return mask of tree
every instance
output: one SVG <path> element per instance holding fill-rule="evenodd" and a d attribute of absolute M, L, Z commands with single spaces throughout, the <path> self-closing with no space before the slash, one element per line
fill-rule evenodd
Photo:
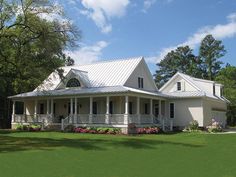
<path fill-rule="evenodd" d="M 200 61 L 198 57 L 196 57 L 192 52 L 194 51 L 188 46 L 182 46 L 184 47 L 179 47 L 175 50 L 173 50 L 167 54 L 161 62 L 157 64 L 158 68 L 155 75 L 154 74 L 156 84 L 159 88 L 160 87 L 172 77 L 177 71 L 184 73 L 197 77 L 201 76 L 201 72 L 199 68 Z"/>
<path fill-rule="evenodd" d="M 199 54 L 199 56 L 202 61 L 202 69 L 206 74 L 203 76 L 205 79 L 214 80 L 215 77 L 220 70 L 221 68 L 221 64 L 224 64 L 218 59 L 225 55 L 226 51 L 223 44 L 222 45 L 222 41 L 216 40 L 213 36 L 209 34 L 203 39 L 200 45 Z"/>
<path fill-rule="evenodd" d="M 215 80 L 220 83 L 224 85 L 224 95 L 230 102 L 229 106 L 228 104 L 228 108 L 227 117 L 228 121 L 227 121 L 229 125 L 235 125 L 236 123 L 236 76 L 236 67 L 228 65 L 220 71 L 219 72 L 217 75 Z"/>
<path fill-rule="evenodd" d="M 48 20 L 43 17 L 46 15 L 52 15 L 64 18 L 62 10 L 47 0 L 0 0 L 0 86 L 0 98 L 4 108 L 2 115 L 6 118 L 10 116 L 7 110 L 9 110 L 9 102 L 7 96 L 23 92 L 31 91 L 43 81 L 48 75 L 51 72 L 60 66 L 64 66 L 66 58 L 63 52 L 67 48 L 76 46 L 76 42 L 80 39 L 80 31 L 67 20 L 63 20 L 59 21 L 58 19 Z"/>

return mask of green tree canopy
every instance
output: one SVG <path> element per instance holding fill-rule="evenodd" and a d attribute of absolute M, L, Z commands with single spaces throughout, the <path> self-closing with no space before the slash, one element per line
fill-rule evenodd
<path fill-rule="evenodd" d="M 218 40 L 216 40 L 213 36 L 209 34 L 203 39 L 200 45 L 199 54 L 200 59 L 201 57 L 202 63 L 202 68 L 204 71 L 205 75 L 203 76 L 205 79 L 214 80 L 215 77 L 220 70 L 221 68 L 221 64 L 223 64 L 223 62 L 219 61 L 219 58 L 223 57 L 225 55 L 226 51 L 223 44 L 222 45 L 222 41 Z"/>
<path fill-rule="evenodd" d="M 236 76 L 236 67 L 228 65 L 224 68 L 220 70 L 215 79 L 218 82 L 224 85 L 224 95 L 230 102 L 229 106 L 228 104 L 227 119 L 227 123 L 230 125 L 236 125 Z"/>
<path fill-rule="evenodd" d="M 193 50 L 188 46 L 182 46 L 184 47 L 179 47 L 175 50 L 173 50 L 167 54 L 161 62 L 157 64 L 158 69 L 155 74 L 155 81 L 158 87 L 160 87 L 172 77 L 177 71 L 184 73 L 197 77 L 201 74 L 199 67 L 200 62 L 198 58 L 193 54 Z"/>
<path fill-rule="evenodd" d="M 50 73 L 57 68 L 66 64 L 65 62 L 70 62 L 67 64 L 73 64 L 72 58 L 67 58 L 63 52 L 66 49 L 76 46 L 77 42 L 80 38 L 80 31 L 68 21 L 64 15 L 63 17 L 63 10 L 57 6 L 52 4 L 49 0 L 0 0 L 0 86 L 0 93 L 1 99 L 7 106 L 7 96 L 23 92 L 31 91 L 43 81 L 48 75 Z M 51 15 L 58 18 L 53 19 L 45 18 Z"/>

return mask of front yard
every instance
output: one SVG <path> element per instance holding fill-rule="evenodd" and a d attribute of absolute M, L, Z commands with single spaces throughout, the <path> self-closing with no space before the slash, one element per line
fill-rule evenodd
<path fill-rule="evenodd" d="M 164 135 L 146 135 L 136 136 L 114 135 L 79 134 L 73 133 L 45 132 L 18 132 L 0 131 L 0 176 L 5 177 L 102 177 L 146 177 L 150 176 L 169 177 L 236 177 L 236 134 L 216 134 L 194 133 L 184 133 Z"/>

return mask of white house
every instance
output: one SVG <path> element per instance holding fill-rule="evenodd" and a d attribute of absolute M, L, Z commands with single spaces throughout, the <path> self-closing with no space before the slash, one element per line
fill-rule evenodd
<path fill-rule="evenodd" d="M 64 127 L 70 124 L 77 126 L 97 126 L 120 127 L 126 130 L 129 123 L 134 123 L 138 126 L 149 126 L 158 125 L 164 128 L 175 126 L 184 127 L 193 119 L 198 120 L 200 126 L 206 126 L 210 124 L 212 117 L 225 124 L 226 99 L 222 95 L 222 90 L 223 86 L 214 82 L 195 78 L 179 73 L 174 76 L 159 90 L 157 88 L 143 57 L 127 59 L 107 61 L 85 65 L 62 67 L 64 79 L 61 79 L 56 71 L 50 74 L 46 80 L 33 91 L 9 97 L 13 100 L 12 127 L 19 123 L 25 124 L 32 123 L 43 123 L 45 126 L 50 125 L 56 125 Z M 23 111 L 20 115 L 15 112 L 16 102 L 24 102 L 24 107 Z"/>

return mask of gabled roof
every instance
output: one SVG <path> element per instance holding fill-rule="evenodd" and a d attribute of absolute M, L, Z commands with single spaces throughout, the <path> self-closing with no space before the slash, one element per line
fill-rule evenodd
<path fill-rule="evenodd" d="M 179 76 L 182 78 L 197 90 L 198 91 L 191 91 L 179 92 L 180 91 L 173 92 L 169 92 L 164 94 L 171 96 L 170 97 L 180 98 L 187 97 L 201 97 L 205 96 L 211 98 L 220 100 L 229 102 L 228 101 L 226 98 L 217 96 L 205 90 L 199 83 L 199 81 L 203 83 L 206 82 L 206 83 L 210 83 L 218 85 L 222 85 L 213 81 L 196 78 L 183 73 L 177 72 L 169 81 L 160 88 L 160 90 L 162 93 L 164 89 Z"/>
<path fill-rule="evenodd" d="M 102 87 L 111 86 L 124 85 L 131 74 L 141 61 L 144 60 L 143 57 L 138 57 L 134 58 L 125 59 L 117 60 L 112 60 L 90 64 L 84 65 L 78 65 L 66 67 L 61 67 L 64 71 L 63 75 L 66 76 L 70 71 L 71 70 L 75 70 L 82 72 L 82 71 L 87 73 L 87 78 L 89 81 L 90 87 Z M 51 73 L 47 79 L 43 81 L 43 82 L 40 86 L 35 89 L 35 91 L 40 90 L 55 90 L 58 86 L 60 84 L 61 80 L 57 72 L 56 71 L 52 73 Z"/>

